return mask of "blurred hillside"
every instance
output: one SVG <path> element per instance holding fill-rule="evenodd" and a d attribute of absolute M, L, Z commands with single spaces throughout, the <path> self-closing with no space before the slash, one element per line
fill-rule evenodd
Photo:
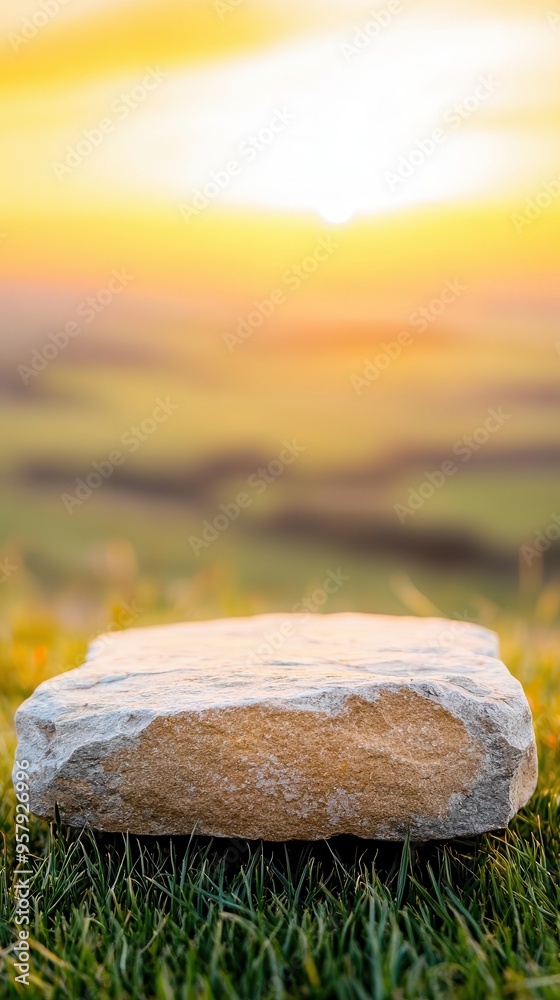
<path fill-rule="evenodd" d="M 327 609 L 431 610 L 430 601 L 451 615 L 479 615 L 473 599 L 513 606 L 544 600 L 544 618 L 555 613 L 560 505 L 558 237 L 560 210 L 557 140 L 559 79 L 558 31 L 529 1 L 454 4 L 423 0 L 394 11 L 382 30 L 362 0 L 305 5 L 267 0 L 217 6 L 209 1 L 75 0 L 19 41 L 22 18 L 36 16 L 34 0 L 0 12 L 5 47 L 0 76 L 6 95 L 0 114 L 6 136 L 0 214 L 0 603 L 62 600 L 72 615 L 99 601 L 132 599 L 144 586 L 148 605 L 176 606 L 178 615 L 205 615 L 218 606 L 203 595 L 215 588 L 232 612 L 290 607 L 340 565 L 349 577 Z"/>
<path fill-rule="evenodd" d="M 445 593 L 445 579 L 469 577 L 501 600 L 517 600 L 520 587 L 553 577 L 560 570 L 560 548 L 553 538 L 542 558 L 520 559 L 519 551 L 560 512 L 560 445 L 558 441 L 560 358 L 552 330 L 521 327 L 518 336 L 493 336 L 485 327 L 465 333 L 443 320 L 417 336 L 384 367 L 402 328 L 352 324 L 312 329 L 298 340 L 259 329 L 231 353 L 224 344 L 223 327 L 148 303 L 132 334 L 125 333 L 132 304 L 118 301 L 57 353 L 38 374 L 28 375 L 55 327 L 29 325 L 27 338 L 5 339 L 0 419 L 2 439 L 1 551 L 14 553 L 42 590 L 57 591 L 78 578 L 87 591 L 96 587 L 92 565 L 106 545 L 127 545 L 137 566 L 169 578 L 188 577 L 205 566 L 220 566 L 258 579 L 272 559 L 288 582 L 317 575 L 340 559 L 351 560 L 384 600 L 393 571 L 404 571 Z M 193 544 L 208 523 L 223 515 L 222 504 L 232 516 L 210 544 Z M 170 412 L 160 424 L 150 419 L 158 400 L 170 402 Z M 285 441 L 297 447 L 295 460 L 278 465 Z M 108 475 L 88 493 L 87 480 L 99 465 Z M 483 431 L 490 412 L 504 415 L 494 431 Z M 238 493 L 246 492 L 250 501 L 233 517 Z M 457 469 L 440 484 L 442 470 L 450 460 Z M 114 450 L 122 451 L 122 463 L 106 465 Z"/>

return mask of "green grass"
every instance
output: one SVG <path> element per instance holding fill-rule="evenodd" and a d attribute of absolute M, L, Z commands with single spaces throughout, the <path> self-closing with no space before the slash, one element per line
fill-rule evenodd
<path fill-rule="evenodd" d="M 556 676 L 560 633 L 555 602 L 542 602 L 525 622 L 503 616 L 498 621 L 506 660 L 524 684 L 533 708 L 541 759 L 540 791 L 506 831 L 466 841 L 426 845 L 390 845 L 343 838 L 328 843 L 275 845 L 203 838 L 157 840 L 98 836 L 32 820 L 32 864 L 31 975 L 28 989 L 14 984 L 14 897 L 10 891 L 14 862 L 14 794 L 9 777 L 15 744 L 11 719 L 14 708 L 38 681 L 75 661 L 84 649 L 84 640 L 38 610 L 11 621 L 9 631 L 0 637 L 0 668 L 3 722 L 0 749 L 0 779 L 3 783 L 0 823 L 4 844 L 1 886 L 0 997 L 174 1000 L 276 1000 L 302 998 L 349 1000 L 419 998 L 495 998 L 556 1000 L 560 995 L 560 781 L 557 776 L 560 693 Z"/>
<path fill-rule="evenodd" d="M 376 852 L 371 845 L 345 844 L 287 847 L 204 842 L 140 844 L 137 840 L 102 841 L 88 834 L 75 838 L 61 830 L 36 831 L 37 868 L 33 882 L 36 911 L 32 925 L 32 985 L 25 995 L 58 997 L 259 998 L 308 997 L 359 1000 L 368 997 L 558 997 L 560 991 L 558 849 L 558 805 L 544 794 L 507 835 L 488 836 L 475 843 L 466 842 L 418 849 L 385 847 Z M 15 987 L 6 985 L 6 996 L 17 996 Z"/>

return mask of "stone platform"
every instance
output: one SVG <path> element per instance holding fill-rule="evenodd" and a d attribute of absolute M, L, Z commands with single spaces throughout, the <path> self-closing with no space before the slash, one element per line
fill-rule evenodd
<path fill-rule="evenodd" d="M 136 629 L 104 636 L 93 642 L 86 665 L 43 683 L 17 713 L 18 761 L 28 761 L 32 812 L 50 819 L 58 803 L 61 819 L 72 826 L 153 835 L 196 833 L 245 838 L 316 840 L 342 834 L 399 841 L 409 835 L 416 840 L 472 835 L 505 826 L 534 791 L 538 771 L 531 714 L 522 687 L 499 660 L 496 635 L 479 626 L 442 620 L 357 614 L 305 615 L 282 614 Z"/>

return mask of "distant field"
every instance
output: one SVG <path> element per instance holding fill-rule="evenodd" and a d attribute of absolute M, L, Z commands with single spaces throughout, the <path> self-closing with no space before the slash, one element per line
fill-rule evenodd
<path fill-rule="evenodd" d="M 229 357 L 218 326 L 188 338 L 179 322 L 157 341 L 148 325 L 127 338 L 108 327 L 75 344 L 26 388 L 13 373 L 31 343 L 13 343 L 2 376 L 0 542 L 0 828 L 4 837 L 0 893 L 0 980 L 4 995 L 15 998 L 12 940 L 13 899 L 7 891 L 14 854 L 11 767 L 15 746 L 12 712 L 40 680 L 80 664 L 93 636 L 118 627 L 286 610 L 313 596 L 330 570 L 343 575 L 340 588 L 319 610 L 432 615 L 475 621 L 500 631 L 504 660 L 522 681 L 534 711 L 541 761 L 540 793 L 507 831 L 469 842 L 399 848 L 356 842 L 272 849 L 270 845 L 185 841 L 151 843 L 73 835 L 34 821 L 32 845 L 35 860 L 31 998 L 105 1000 L 371 1000 L 483 1000 L 556 1000 L 560 992 L 559 751 L 560 547 L 554 540 L 530 565 L 518 552 L 560 512 L 560 360 L 552 334 L 532 343 L 525 331 L 511 340 L 433 333 L 357 395 L 349 381 L 396 331 L 349 330 L 344 338 L 253 339 Z M 413 515 L 401 521 L 394 510 L 452 457 L 458 468 Z M 62 500 L 117 448 L 127 455 L 92 494 L 69 511 Z M 167 396 L 179 408 L 133 451 L 124 440 Z M 485 424 L 490 408 L 509 416 L 464 463 L 453 447 Z M 286 440 L 306 449 L 262 490 L 250 485 L 281 453 Z M 224 508 L 232 510 L 243 491 L 251 500 L 209 544 L 193 546 Z"/>
<path fill-rule="evenodd" d="M 230 354 L 224 344 L 220 325 L 195 328 L 185 320 L 178 329 L 167 328 L 163 319 L 156 339 L 152 327 L 129 334 L 102 317 L 99 325 L 71 344 L 25 387 L 16 369 L 31 358 L 33 346 L 41 346 L 49 331 L 36 331 L 33 340 L 6 342 L 2 367 L 0 423 L 4 445 L 3 463 L 15 470 L 28 458 L 49 456 L 53 460 L 94 461 L 112 449 L 121 433 L 150 414 L 157 396 L 169 396 L 180 408 L 158 434 L 131 461 L 131 467 L 191 461 L 245 447 L 274 454 L 283 439 L 297 436 L 306 447 L 305 467 L 311 471 L 378 460 L 397 451 L 449 450 L 457 439 L 477 429 L 491 408 L 503 408 L 511 417 L 489 445 L 502 449 L 557 442 L 556 418 L 560 407 L 560 359 L 554 329 L 511 333 L 509 339 L 483 332 L 458 333 L 438 327 L 417 336 L 411 346 L 372 382 L 356 390 L 351 382 L 398 332 L 398 328 L 380 329 L 365 326 L 359 336 L 350 328 L 321 331 L 293 340 L 286 329 L 277 337 L 264 330 Z"/>
<path fill-rule="evenodd" d="M 541 762 L 539 792 L 506 832 L 446 844 L 393 846 L 341 838 L 330 843 L 277 845 L 192 838 L 143 840 L 81 835 L 37 821 L 32 822 L 31 981 L 25 995 L 38 1000 L 135 1000 L 140 996 L 156 1000 L 392 1000 L 556 999 L 560 990 L 559 751 L 560 700 L 558 686 L 558 593 L 548 593 L 525 617 L 505 615 L 479 594 L 476 618 L 499 628 L 506 662 L 523 682 L 534 712 Z M 0 877 L 0 978 L 2 997 L 22 996 L 14 982 L 13 933 L 14 899 L 7 893 L 14 861 L 14 794 L 9 780 L 15 745 L 12 717 L 15 707 L 43 678 L 81 662 L 93 625 L 79 624 L 76 590 L 70 599 L 46 606 L 38 596 L 3 598 L 3 628 L 0 638 L 0 827 L 3 837 Z M 277 550 L 266 564 L 253 563 L 236 577 L 216 565 L 162 591 L 155 578 L 141 577 L 126 596 L 129 607 L 142 606 L 141 623 L 245 613 L 290 601 L 297 590 L 295 579 L 285 579 L 292 555 Z M 99 628 L 117 627 L 125 596 L 125 550 L 104 553 L 113 567 L 113 583 L 98 606 Z M 357 572 L 357 563 L 348 568 L 351 578 L 329 610 L 351 606 L 371 610 L 381 593 L 375 573 Z M 384 605 L 430 613 L 430 601 L 404 578 L 394 577 L 394 594 L 386 593 Z M 467 579 L 446 597 L 460 609 L 473 598 Z M 302 581 L 313 573 L 301 558 Z"/>
<path fill-rule="evenodd" d="M 89 639 L 114 627 L 289 610 L 320 587 L 329 569 L 343 572 L 344 583 L 321 610 L 437 614 L 480 622 L 500 631 L 504 659 L 523 683 L 534 712 L 541 762 L 540 792 L 506 832 L 444 845 L 393 847 L 354 841 L 279 847 L 202 839 L 149 842 L 82 836 L 34 820 L 32 830 L 34 911 L 31 928 L 33 976 L 26 996 L 50 1000 L 176 1000 L 482 1000 L 556 1000 L 560 990 L 559 698 L 560 586 L 556 545 L 530 568 L 520 563 L 518 549 L 560 509 L 556 403 L 521 394 L 516 421 L 465 466 L 402 526 L 392 508 L 449 454 L 449 448 L 501 394 L 486 389 L 483 400 L 467 392 L 455 408 L 445 382 L 438 383 L 441 399 L 424 422 L 423 397 L 396 386 L 351 403 L 341 389 L 286 400 L 289 361 L 277 368 L 281 397 L 264 380 L 258 394 L 202 397 L 186 378 L 146 372 L 123 380 L 112 365 L 97 373 L 53 368 L 50 398 L 5 401 L 0 560 L 15 568 L 0 585 L 0 829 L 4 837 L 0 885 L 0 979 L 2 995 L 14 999 L 13 899 L 8 892 L 14 857 L 12 763 L 15 746 L 12 712 L 42 679 L 82 663 Z M 60 497 L 112 450 L 124 430 L 151 411 L 156 395 L 168 392 L 185 406 L 70 516 Z M 197 557 L 189 540 L 246 486 L 250 473 L 277 456 L 283 439 L 309 440 L 309 449 Z"/>
<path fill-rule="evenodd" d="M 139 559 L 170 572 L 190 572 L 194 565 L 187 538 L 246 487 L 249 473 L 277 458 L 284 441 L 296 441 L 305 451 L 238 520 L 207 556 L 219 563 L 231 544 L 238 552 L 233 561 L 245 565 L 273 548 L 279 534 L 300 550 L 302 523 L 312 520 L 311 548 L 363 553 L 371 564 L 411 559 L 432 568 L 490 576 L 497 591 L 517 585 L 518 549 L 560 513 L 560 359 L 553 330 L 541 327 L 533 339 L 523 330 L 511 338 L 446 330 L 435 325 L 357 395 L 349 380 L 379 355 L 396 330 L 351 326 L 346 330 L 310 331 L 298 341 L 264 329 L 230 355 L 224 344 L 219 322 L 196 330 L 175 315 L 155 339 L 149 320 L 131 336 L 104 316 L 25 387 L 16 370 L 42 342 L 40 334 L 6 345 L 0 412 L 4 498 L 0 507 L 0 545 L 18 547 L 41 574 L 62 579 L 70 565 L 82 564 L 88 545 L 115 537 L 130 538 Z M 124 452 L 124 462 L 88 502 L 68 517 L 61 498 L 117 448 Z M 395 509 L 451 458 L 458 470 L 415 514 L 400 524 Z M 177 409 L 133 450 L 123 445 L 123 435 L 149 417 L 158 398 L 171 400 Z M 483 426 L 491 409 L 508 415 L 505 423 L 466 459 L 453 449 Z M 461 535 L 467 548 L 480 549 L 471 567 L 452 554 Z M 553 545 L 544 560 L 547 577 L 557 572 L 560 554 Z M 448 565 L 437 553 L 448 547 Z"/>

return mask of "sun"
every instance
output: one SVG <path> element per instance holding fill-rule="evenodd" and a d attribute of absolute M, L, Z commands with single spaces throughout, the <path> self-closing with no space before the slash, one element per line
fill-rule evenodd
<path fill-rule="evenodd" d="M 355 214 L 355 210 L 341 203 L 337 203 L 333 201 L 319 208 L 318 213 L 321 219 L 329 225 L 338 226 L 344 225 L 350 222 L 353 218 Z"/>
<path fill-rule="evenodd" d="M 126 201 L 183 210 L 193 217 L 204 211 L 235 210 L 313 216 L 332 226 L 432 204 L 468 204 L 487 198 L 505 198 L 545 175 L 556 133 L 527 134 L 524 123 L 527 105 L 541 102 L 547 73 L 536 72 L 531 94 L 527 90 L 530 66 L 548 61 L 539 26 L 522 18 L 508 20 L 507 32 L 500 18 L 404 12 L 362 50 L 348 57 L 347 35 L 321 32 L 283 42 L 258 53 L 176 70 L 103 144 L 76 178 L 73 186 L 91 205 L 110 196 L 121 205 Z M 478 103 L 472 96 L 481 92 L 481 80 L 491 77 L 500 84 Z M 67 124 L 51 145 L 64 150 L 70 129 Z M 14 185 L 21 158 L 14 162 Z M 435 145 L 431 136 L 444 133 Z"/>
<path fill-rule="evenodd" d="M 125 143 L 133 151 L 136 167 L 127 170 L 128 187 L 134 177 L 186 201 L 201 193 L 218 207 L 232 205 L 287 213 L 314 213 L 330 225 L 344 225 L 357 215 L 380 215 L 422 204 L 467 201 L 487 192 L 495 194 L 527 158 L 514 155 L 515 135 L 510 128 L 487 127 L 488 117 L 495 123 L 526 99 L 519 64 L 532 58 L 534 35 L 521 19 L 505 33 L 499 20 L 448 18 L 447 22 L 425 16 L 419 23 L 402 18 L 349 60 L 339 37 L 329 33 L 285 43 L 253 56 L 182 73 L 159 91 L 145 113 L 130 120 L 129 134 L 122 133 L 122 156 L 115 160 L 127 166 Z M 489 77 L 489 66 L 498 83 L 507 78 L 509 86 L 488 87 L 488 95 L 473 112 L 473 94 L 481 92 L 481 80 Z M 436 129 L 444 134 L 436 149 L 430 138 Z M 402 165 L 404 160 L 415 164 L 413 171 Z M 452 109 L 466 108 L 463 116 Z"/>

